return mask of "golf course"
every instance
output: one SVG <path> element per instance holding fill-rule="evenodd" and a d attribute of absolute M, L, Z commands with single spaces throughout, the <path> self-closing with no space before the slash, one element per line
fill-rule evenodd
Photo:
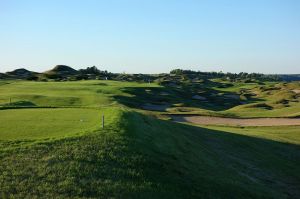
<path fill-rule="evenodd" d="M 258 83 L 228 83 L 217 78 L 202 82 L 185 84 L 183 89 L 154 82 L 148 83 L 105 80 L 93 80 L 54 82 L 41 82 L 18 80 L 1 80 L 0 88 L 0 198 L 300 198 L 300 126 L 299 119 L 300 113 L 299 92 L 300 86 L 299 82 L 284 83 L 267 81 L 263 87 Z M 201 93 L 198 98 L 191 91 Z"/>
<path fill-rule="evenodd" d="M 0 0 L 0 199 L 300 199 L 300 0 L 216 0 L 212 1 L 196 0 L 114 0 L 110 1 L 100 0 L 75 1 L 71 0 Z"/>

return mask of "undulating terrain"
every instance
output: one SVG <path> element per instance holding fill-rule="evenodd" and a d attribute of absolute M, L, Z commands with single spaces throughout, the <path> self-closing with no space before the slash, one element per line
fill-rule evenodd
<path fill-rule="evenodd" d="M 88 80 L 78 81 L 50 82 L 14 80 L 0 80 L 0 198 L 300 198 L 300 125 L 247 126 L 239 125 L 212 125 L 192 123 L 186 121 L 176 122 L 173 116 L 208 116 L 237 118 L 277 118 L 296 119 L 300 117 L 300 82 L 260 81 L 243 82 L 239 81 L 233 82 L 218 78 L 201 80 L 150 82 L 139 83 L 134 81 Z M 102 129 L 102 115 L 106 120 Z"/>

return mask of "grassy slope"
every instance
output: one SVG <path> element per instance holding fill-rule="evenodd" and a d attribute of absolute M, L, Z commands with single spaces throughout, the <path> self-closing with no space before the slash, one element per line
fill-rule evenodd
<path fill-rule="evenodd" d="M 0 193 L 4 196 L 26 196 L 51 197 L 136 198 L 255 198 L 270 197 L 274 198 L 299 197 L 300 177 L 299 173 L 300 155 L 299 140 L 293 142 L 293 144 L 281 143 L 282 140 L 273 135 L 273 129 L 263 128 L 264 134 L 259 139 L 258 134 L 254 135 L 255 129 L 249 128 L 231 128 L 221 127 L 217 129 L 198 127 L 158 120 L 137 113 L 119 109 L 114 109 L 111 113 L 111 123 L 104 129 L 74 137 L 42 142 L 22 147 L 2 151 L 0 165 Z M 292 138 L 296 134 L 295 129 L 284 127 L 286 137 Z M 15 142 L 1 141 L 1 149 L 8 148 Z"/>
<path fill-rule="evenodd" d="M 255 103 L 237 106 L 222 112 L 224 114 L 231 114 L 237 117 L 300 117 L 300 109 L 299 96 L 290 90 L 296 90 L 300 89 L 300 82 L 282 83 L 266 82 L 263 88 L 268 88 L 265 90 L 259 89 L 257 84 L 237 84 L 232 87 L 227 89 L 233 91 L 237 91 L 242 88 L 246 88 L 251 90 L 257 94 L 256 99 L 259 99 L 259 101 Z M 271 110 L 263 106 L 261 107 L 257 106 L 257 104 L 265 104 L 271 108 Z"/>
<path fill-rule="evenodd" d="M 241 117 L 239 118 L 246 117 L 244 118 L 267 117 L 300 117 L 300 103 L 298 102 L 292 102 L 289 107 L 276 108 L 271 110 L 266 110 L 268 109 L 262 108 L 252 107 L 248 108 L 245 106 L 241 106 L 235 107 L 227 111 L 222 112 L 226 115 L 227 114 L 231 114 L 235 116 L 236 117 Z"/>
<path fill-rule="evenodd" d="M 151 165 L 157 166 L 158 173 L 150 175 L 155 176 L 167 185 L 172 184 L 172 187 L 177 187 L 176 190 L 181 190 L 175 195 L 182 197 L 189 195 L 188 197 L 237 198 L 253 198 L 270 197 L 274 198 L 293 197 L 299 196 L 300 178 L 298 165 L 300 164 L 299 132 L 296 127 L 284 128 L 276 127 L 282 131 L 285 131 L 285 135 L 280 137 L 274 136 L 273 128 L 264 128 L 262 134 L 255 133 L 256 129 L 247 128 L 243 129 L 237 128 L 238 129 L 222 127 L 214 128 L 193 127 L 189 125 L 180 124 L 176 124 L 169 122 L 151 119 L 144 117 L 136 117 L 136 127 L 140 133 L 143 129 L 150 129 L 144 133 L 139 135 L 140 145 L 143 150 L 151 160 Z M 296 137 L 292 144 L 281 143 L 283 137 L 292 141 Z M 148 169 L 153 169 L 153 166 Z"/>

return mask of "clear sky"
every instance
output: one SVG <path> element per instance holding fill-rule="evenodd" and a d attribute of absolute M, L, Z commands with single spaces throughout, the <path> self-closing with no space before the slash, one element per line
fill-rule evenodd
<path fill-rule="evenodd" d="M 95 65 L 100 69 L 115 72 L 138 73 L 149 73 L 168 72 L 172 69 L 179 68 L 206 71 L 275 73 L 300 73 L 300 0 L 226 0 L 180 0 L 94 0 L 0 0 L 0 71 L 3 72 L 22 67 L 39 72 L 47 70 L 58 64 L 70 65 L 76 69 Z"/>

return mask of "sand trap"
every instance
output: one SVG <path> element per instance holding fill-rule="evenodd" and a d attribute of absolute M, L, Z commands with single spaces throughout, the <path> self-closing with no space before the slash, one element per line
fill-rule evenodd
<path fill-rule="evenodd" d="M 225 118 L 218 117 L 200 116 L 186 116 L 175 115 L 171 116 L 174 121 L 179 122 L 187 122 L 204 125 L 218 125 L 239 126 L 273 126 L 292 125 L 300 125 L 300 118 L 263 118 L 245 119 Z M 299 130 L 300 132 L 300 127 Z"/>
<path fill-rule="evenodd" d="M 291 90 L 294 92 L 298 94 L 299 92 L 300 94 L 300 90 L 296 89 L 295 90 Z"/>

